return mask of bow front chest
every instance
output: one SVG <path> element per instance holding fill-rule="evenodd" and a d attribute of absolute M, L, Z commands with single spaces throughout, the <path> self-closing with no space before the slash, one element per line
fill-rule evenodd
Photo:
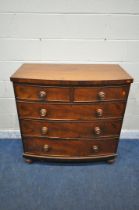
<path fill-rule="evenodd" d="M 10 78 L 13 83 L 19 120 L 24 153 L 23 156 L 27 162 L 31 163 L 34 159 L 42 159 L 58 161 L 81 161 L 106 160 L 110 163 L 113 162 L 117 154 L 118 143 L 128 96 L 130 85 L 133 80 L 119 65 L 103 64 L 23 64 Z"/>

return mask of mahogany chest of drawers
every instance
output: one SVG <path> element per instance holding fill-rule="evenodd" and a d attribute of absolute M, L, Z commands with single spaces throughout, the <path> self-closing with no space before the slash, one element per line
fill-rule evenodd
<path fill-rule="evenodd" d="M 24 64 L 10 78 L 13 83 L 19 120 L 24 152 L 23 156 L 27 162 L 31 163 L 33 160 L 38 159 L 60 161 L 81 161 L 106 160 L 110 163 L 114 161 L 117 154 L 118 143 L 128 96 L 130 85 L 133 80 L 119 65 L 96 64 Z"/>

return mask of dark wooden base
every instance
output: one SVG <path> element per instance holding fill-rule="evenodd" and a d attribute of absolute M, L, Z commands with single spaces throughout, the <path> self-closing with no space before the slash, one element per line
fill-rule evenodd
<path fill-rule="evenodd" d="M 32 159 L 26 158 L 25 157 L 25 162 L 30 164 L 34 161 Z"/>
<path fill-rule="evenodd" d="M 112 164 L 114 163 L 116 158 L 111 158 L 113 159 L 109 159 L 108 158 L 107 163 Z"/>
<path fill-rule="evenodd" d="M 58 156 L 43 156 L 31 154 L 28 154 L 24 153 L 23 156 L 25 158 L 25 162 L 30 163 L 31 163 L 36 160 L 40 160 L 52 162 L 73 162 L 71 163 L 77 162 L 75 163 L 80 162 L 89 162 L 98 161 L 102 161 L 104 160 L 108 162 L 106 163 L 113 163 L 115 160 L 115 156 L 116 158 L 117 154 L 107 155 L 95 156 L 79 157 L 74 157 Z"/>

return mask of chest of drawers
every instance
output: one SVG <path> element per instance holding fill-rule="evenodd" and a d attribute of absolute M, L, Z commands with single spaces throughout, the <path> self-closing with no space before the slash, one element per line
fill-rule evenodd
<path fill-rule="evenodd" d="M 24 153 L 23 156 L 27 162 L 31 163 L 35 159 L 62 161 L 83 161 L 106 160 L 110 163 L 112 163 L 117 155 L 117 149 L 127 100 L 130 86 L 133 80 L 119 65 L 96 64 L 24 64 L 10 78 L 13 83 L 19 120 Z"/>

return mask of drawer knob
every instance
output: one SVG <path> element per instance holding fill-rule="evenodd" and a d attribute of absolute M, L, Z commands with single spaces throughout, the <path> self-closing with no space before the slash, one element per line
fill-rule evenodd
<path fill-rule="evenodd" d="M 98 117 L 104 116 L 103 115 L 103 110 L 99 108 L 99 109 L 96 110 L 96 113 Z"/>
<path fill-rule="evenodd" d="M 105 98 L 105 93 L 102 91 L 101 90 L 98 94 L 98 96 L 100 100 L 104 100 Z"/>
<path fill-rule="evenodd" d="M 48 152 L 50 148 L 49 149 L 49 145 L 45 144 L 43 147 L 44 151 L 47 152 Z"/>
<path fill-rule="evenodd" d="M 99 127 L 95 127 L 94 130 L 94 131 L 96 135 L 100 135 L 101 133 L 101 129 Z"/>
<path fill-rule="evenodd" d="M 44 99 L 46 96 L 46 92 L 44 91 L 40 91 L 39 93 L 39 97 L 42 99 Z"/>
<path fill-rule="evenodd" d="M 41 134 L 44 135 L 48 132 L 48 128 L 44 126 L 44 127 L 41 128 Z"/>
<path fill-rule="evenodd" d="M 96 145 L 95 144 L 92 148 L 93 152 L 98 152 L 99 151 L 99 147 Z"/>
<path fill-rule="evenodd" d="M 40 111 L 40 115 L 41 117 L 45 117 L 47 112 L 47 110 L 42 108 Z"/>

